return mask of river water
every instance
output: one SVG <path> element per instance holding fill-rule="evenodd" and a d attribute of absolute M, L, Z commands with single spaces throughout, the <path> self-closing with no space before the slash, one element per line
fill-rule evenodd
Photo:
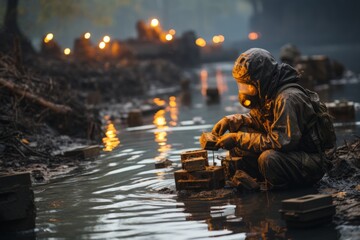
<path fill-rule="evenodd" d="M 343 236 L 342 228 L 333 224 L 306 230 L 292 230 L 287 228 L 279 213 L 282 199 L 301 196 L 310 193 L 316 193 L 316 189 L 306 189 L 281 192 L 265 192 L 242 195 L 225 199 L 207 201 L 185 200 L 170 191 L 164 192 L 158 190 L 165 189 L 176 190 L 173 175 L 174 171 L 180 169 L 180 153 L 187 150 L 199 149 L 199 137 L 203 131 L 210 131 L 214 123 L 225 115 L 243 111 L 237 103 L 236 86 L 231 77 L 231 64 L 209 64 L 198 71 L 200 81 L 193 81 L 191 94 L 192 100 L 189 106 L 181 104 L 180 96 L 176 95 L 161 98 L 168 104 L 166 108 L 149 117 L 147 125 L 137 128 L 128 128 L 115 119 L 106 126 L 114 133 L 107 135 L 119 146 L 111 151 L 105 151 L 93 163 L 78 174 L 55 180 L 48 184 L 34 187 L 37 208 L 36 231 L 36 239 L 206 239 L 217 236 L 221 239 L 339 239 Z M 333 83 L 327 91 L 329 99 L 345 98 L 359 102 L 359 82 L 349 79 L 346 84 Z M 201 93 L 205 88 L 218 86 L 221 93 L 221 103 L 207 105 L 204 97 Z M 359 126 L 337 128 L 340 139 L 352 133 L 360 133 Z M 154 165 L 157 160 L 166 158 L 174 162 L 169 168 L 155 169 Z M 224 155 L 226 151 L 217 151 L 215 155 Z"/>

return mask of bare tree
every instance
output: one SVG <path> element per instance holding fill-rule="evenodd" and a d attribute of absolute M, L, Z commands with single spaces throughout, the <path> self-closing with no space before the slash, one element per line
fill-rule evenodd
<path fill-rule="evenodd" d="M 17 19 L 18 15 L 17 16 L 18 10 L 18 0 L 7 0 L 7 4 L 4 22 L 4 24 L 0 32 L 0 52 L 2 52 L 10 54 L 14 51 L 23 52 L 29 54 L 34 54 L 35 52 L 29 40 L 22 33 L 18 25 Z"/>

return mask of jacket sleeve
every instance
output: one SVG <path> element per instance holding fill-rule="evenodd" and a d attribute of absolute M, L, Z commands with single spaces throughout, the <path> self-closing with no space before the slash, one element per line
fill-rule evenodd
<path fill-rule="evenodd" d="M 251 133 L 239 131 L 237 134 L 238 147 L 245 150 L 258 153 L 270 149 L 282 151 L 290 151 L 296 149 L 297 146 L 302 136 L 300 128 L 299 117 L 297 116 L 297 112 L 302 113 L 300 99 L 290 98 L 288 94 L 282 94 L 277 97 L 274 106 L 274 117 L 271 125 L 265 126 L 266 132 L 264 133 Z M 265 125 L 268 123 L 262 123 Z"/>
<path fill-rule="evenodd" d="M 226 116 L 226 117 L 229 121 L 229 132 L 238 132 L 238 131 L 246 129 L 246 128 L 257 129 L 259 130 L 264 128 L 263 127 L 260 120 L 257 118 L 258 114 L 259 113 L 255 113 L 255 110 L 252 110 L 248 113 L 242 114 L 235 114 Z"/>

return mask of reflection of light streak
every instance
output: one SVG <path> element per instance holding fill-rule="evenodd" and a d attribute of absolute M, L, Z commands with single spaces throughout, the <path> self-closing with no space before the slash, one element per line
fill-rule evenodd
<path fill-rule="evenodd" d="M 170 113 L 170 117 L 171 119 L 170 124 L 171 126 L 175 126 L 177 125 L 178 117 L 178 109 L 176 101 L 176 97 L 175 96 L 171 96 L 169 99 Z"/>
<path fill-rule="evenodd" d="M 177 106 L 176 101 L 176 97 L 175 96 L 171 96 L 169 99 L 169 106 L 172 107 L 176 107 Z"/>
<path fill-rule="evenodd" d="M 228 89 L 226 81 L 224 76 L 223 75 L 222 71 L 219 69 L 217 69 L 216 72 L 216 79 L 217 87 L 219 91 L 220 95 L 221 94 L 227 91 Z"/>
<path fill-rule="evenodd" d="M 110 120 L 107 126 L 106 133 L 105 132 L 106 137 L 103 138 L 104 149 L 102 150 L 107 151 L 111 151 L 115 148 L 120 144 L 120 142 L 117 136 L 117 131 L 114 125 Z"/>
<path fill-rule="evenodd" d="M 165 101 L 160 99 L 161 98 L 154 98 L 153 101 L 157 106 L 163 106 L 167 103 Z"/>
<path fill-rule="evenodd" d="M 206 95 L 207 85 L 208 77 L 208 73 L 206 69 L 202 69 L 200 73 L 201 87 L 201 93 L 204 97 Z"/>
<path fill-rule="evenodd" d="M 153 122 L 156 126 L 158 128 L 162 127 L 166 125 L 165 110 L 159 110 L 159 111 L 155 113 L 154 117 L 154 121 Z"/>
<path fill-rule="evenodd" d="M 155 135 L 155 142 L 159 143 L 159 144 L 160 145 L 164 145 L 162 144 L 160 144 L 160 143 L 163 143 L 167 141 L 167 132 L 156 132 Z"/>
<path fill-rule="evenodd" d="M 159 148 L 158 147 L 158 152 L 161 154 L 156 158 L 158 159 L 162 159 L 166 157 L 167 153 L 170 149 L 172 145 L 167 144 L 167 136 L 168 134 L 166 130 L 168 128 L 165 116 L 166 112 L 165 110 L 160 110 L 155 113 L 153 122 L 156 127 L 158 131 L 154 132 L 155 140 L 158 144 Z"/>

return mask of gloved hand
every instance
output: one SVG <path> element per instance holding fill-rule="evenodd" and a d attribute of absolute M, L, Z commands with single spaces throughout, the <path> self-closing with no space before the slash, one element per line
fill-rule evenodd
<path fill-rule="evenodd" d="M 228 129 L 229 131 L 229 120 L 225 117 L 223 118 L 215 124 L 215 125 L 212 130 L 212 134 L 214 134 L 216 136 L 220 136 L 224 134 Z"/>
<path fill-rule="evenodd" d="M 236 147 L 237 143 L 237 133 L 227 133 L 229 134 L 225 134 L 218 139 L 216 146 L 224 149 L 229 150 L 235 147 Z"/>

